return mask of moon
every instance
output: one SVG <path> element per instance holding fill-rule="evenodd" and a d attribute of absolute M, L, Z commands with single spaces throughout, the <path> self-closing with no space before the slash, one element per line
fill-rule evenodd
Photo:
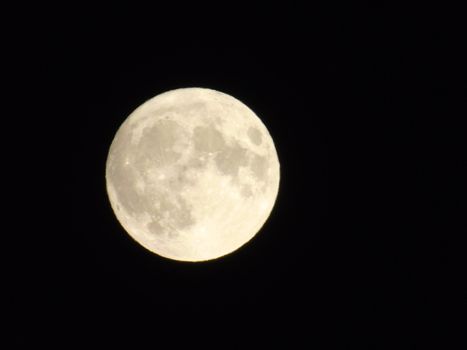
<path fill-rule="evenodd" d="M 131 237 L 146 249 L 163 257 L 176 260 L 194 262 L 215 259 L 235 251 L 258 233 L 270 215 L 278 194 L 280 177 L 280 165 L 274 143 L 266 127 L 251 109 L 234 97 L 215 90 L 203 88 L 181 88 L 160 94 L 147 101 L 132 112 L 119 128 L 110 146 L 106 164 L 106 187 L 111 206 L 119 222 Z"/>

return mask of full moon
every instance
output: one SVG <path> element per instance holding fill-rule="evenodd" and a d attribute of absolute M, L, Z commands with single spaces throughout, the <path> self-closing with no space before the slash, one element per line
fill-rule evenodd
<path fill-rule="evenodd" d="M 163 93 L 145 102 L 129 115 L 118 130 L 111 144 L 106 164 L 106 186 L 111 206 L 119 222 L 134 240 L 150 251 L 166 258 L 183 261 L 202 261 L 215 259 L 235 251 L 258 233 L 270 215 L 278 194 L 280 174 L 280 165 L 273 141 L 266 127 L 253 111 L 234 97 L 218 91 L 202 88 L 182 88 Z"/>

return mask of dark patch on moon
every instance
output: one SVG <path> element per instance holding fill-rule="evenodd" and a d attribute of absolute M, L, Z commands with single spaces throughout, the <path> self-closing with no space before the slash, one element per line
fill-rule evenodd
<path fill-rule="evenodd" d="M 173 220 L 175 224 L 174 226 L 179 229 L 183 229 L 192 225 L 195 223 L 194 219 L 191 213 L 191 209 L 187 202 L 180 196 L 177 196 L 177 203 L 174 209 L 170 213 Z"/>
<path fill-rule="evenodd" d="M 254 155 L 250 166 L 254 176 L 259 180 L 264 181 L 266 181 L 266 178 L 268 166 L 267 158 L 264 156 Z"/>
<path fill-rule="evenodd" d="M 217 168 L 224 174 L 236 177 L 240 166 L 248 165 L 247 150 L 239 145 L 240 144 L 235 143 L 234 145 L 226 148 L 216 155 L 215 160 Z"/>
<path fill-rule="evenodd" d="M 136 171 L 121 164 L 117 164 L 112 170 L 110 174 L 111 182 L 115 189 L 119 202 L 129 214 L 140 213 L 146 211 L 146 205 L 145 200 L 138 195 L 136 188 L 137 176 Z"/>
<path fill-rule="evenodd" d="M 168 120 L 164 120 L 149 128 L 145 129 L 138 145 L 131 147 L 128 153 L 134 155 L 135 159 L 128 164 L 125 164 L 126 158 L 125 154 L 118 154 L 113 161 L 109 176 L 116 185 L 116 192 L 120 203 L 125 206 L 125 210 L 131 215 L 140 214 L 145 212 L 154 213 L 154 203 L 150 193 L 144 194 L 140 194 L 137 190 L 137 185 L 138 181 L 148 182 L 142 171 L 138 171 L 138 169 L 146 169 L 155 164 L 159 167 L 167 166 L 176 162 L 182 155 L 173 151 L 172 147 L 181 135 L 180 125 L 175 122 Z M 173 187 L 181 186 L 181 184 L 177 184 Z"/>
<path fill-rule="evenodd" d="M 176 196 L 174 201 L 166 194 L 161 195 L 160 205 L 158 209 L 154 208 L 151 210 L 152 216 L 152 221 L 147 225 L 147 229 L 154 235 L 162 235 L 166 234 L 171 238 L 178 236 L 178 230 L 183 230 L 193 225 L 195 221 L 191 213 L 191 208 L 181 196 Z M 167 226 L 161 224 L 162 218 L 165 217 L 166 224 Z"/>
<path fill-rule="evenodd" d="M 148 161 L 159 166 L 165 166 L 173 164 L 180 159 L 181 154 L 173 150 L 173 147 L 182 136 L 182 128 L 177 122 L 163 119 L 151 127 L 143 129 L 143 133 L 140 140 L 133 153 L 137 155 L 136 166 L 140 168 L 144 168 L 144 164 Z"/>
<path fill-rule="evenodd" d="M 193 134 L 193 139 L 195 150 L 202 152 L 215 152 L 222 151 L 225 147 L 225 141 L 221 132 L 216 129 L 212 126 L 207 127 L 203 126 L 201 127 L 195 127 Z"/>
<path fill-rule="evenodd" d="M 195 185 L 195 180 L 190 174 L 190 170 L 192 170 L 190 163 L 182 165 L 178 164 L 174 167 L 174 171 L 172 173 L 165 182 L 168 187 L 168 190 L 172 193 L 178 193 L 182 190 L 187 186 L 191 186 Z"/>
<path fill-rule="evenodd" d="M 200 170 L 206 168 L 206 167 L 208 164 L 208 158 L 206 157 L 202 159 L 200 159 L 200 156 L 203 155 L 199 152 L 195 151 L 193 157 L 187 161 L 187 168 L 192 169 L 196 169 Z"/>
<path fill-rule="evenodd" d="M 147 224 L 146 228 L 147 228 L 149 232 L 155 235 L 163 235 L 166 231 L 167 230 L 163 227 L 162 226 L 158 220 L 152 220 L 151 222 Z"/>
<path fill-rule="evenodd" d="M 248 185 L 243 185 L 241 191 L 242 196 L 247 197 L 251 197 L 253 194 L 253 192 L 250 186 Z"/>
<path fill-rule="evenodd" d="M 247 134 L 251 142 L 256 145 L 260 145 L 262 141 L 262 136 L 261 132 L 257 129 L 252 127 L 250 127 L 247 132 Z"/>

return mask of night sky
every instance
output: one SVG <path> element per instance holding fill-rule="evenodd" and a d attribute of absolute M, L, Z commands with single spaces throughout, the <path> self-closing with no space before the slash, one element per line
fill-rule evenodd
<path fill-rule="evenodd" d="M 13 307 L 11 335 L 18 348 L 40 344 L 57 345 L 66 350 L 69 345 L 162 349 L 206 346 L 244 348 L 315 349 L 420 349 L 424 343 L 446 345 L 465 326 L 454 317 L 465 314 L 465 289 L 460 288 L 466 274 L 455 271 L 465 261 L 461 237 L 465 234 L 465 176 L 465 130 L 459 125 L 466 112 L 457 108 L 465 94 L 465 70 L 459 42 L 449 33 L 459 23 L 440 11 L 429 16 L 419 11 L 382 6 L 326 6 L 294 7 L 269 3 L 257 7 L 219 2 L 216 6 L 184 5 L 142 7 L 122 5 L 80 7 L 68 6 L 32 9 L 16 43 L 20 65 L 29 71 L 17 89 L 30 96 L 38 108 L 17 121 L 27 124 L 31 133 L 41 128 L 40 140 L 27 148 L 36 177 L 38 217 L 20 220 L 35 229 L 16 228 L 20 243 L 6 249 L 15 257 L 9 269 L 14 279 L 8 303 Z M 161 92 L 182 87 L 207 87 L 227 93 L 247 104 L 263 120 L 275 142 L 281 166 L 281 183 L 274 211 L 258 235 L 239 250 L 218 260 L 195 264 L 172 261 L 153 254 L 134 242 L 124 231 L 111 210 L 105 189 L 105 163 L 109 146 L 118 127 L 137 106 Z"/>

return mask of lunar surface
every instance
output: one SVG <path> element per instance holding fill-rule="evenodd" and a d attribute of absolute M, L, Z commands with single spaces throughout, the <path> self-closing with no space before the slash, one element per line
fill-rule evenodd
<path fill-rule="evenodd" d="M 203 261 L 217 258 L 234 251 L 251 239 L 262 227 L 272 211 L 278 193 L 280 173 L 280 167 L 274 143 L 267 129 L 253 111 L 234 97 L 214 90 L 201 88 L 186 88 L 165 92 L 149 100 L 136 109 L 124 122 L 117 132 L 110 147 L 106 165 L 106 186 L 112 208 L 118 220 L 131 237 L 145 248 L 163 257 L 184 261 Z"/>

